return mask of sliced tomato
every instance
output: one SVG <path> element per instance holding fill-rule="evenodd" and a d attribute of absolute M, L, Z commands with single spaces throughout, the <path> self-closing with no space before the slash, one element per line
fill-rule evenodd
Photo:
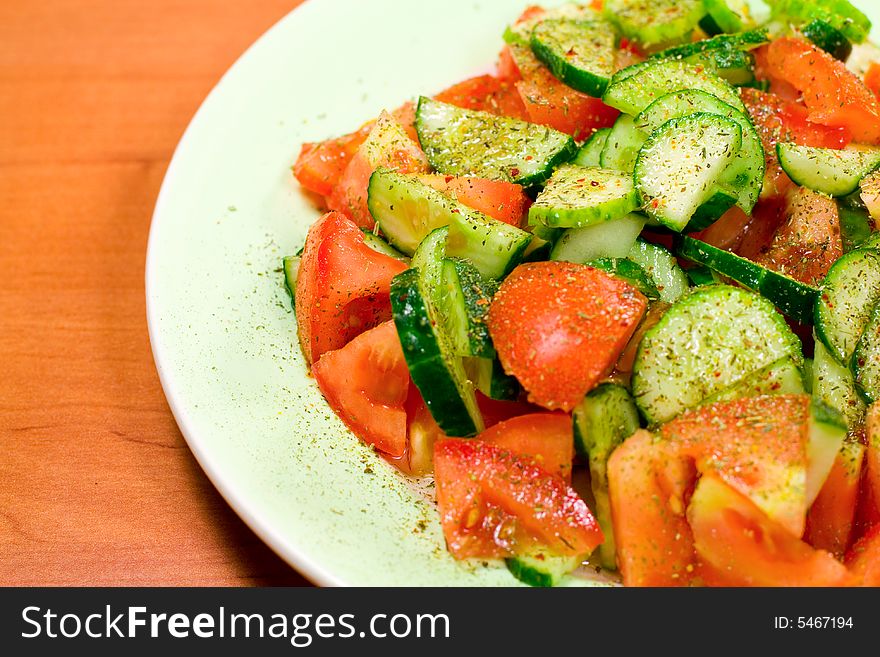
<path fill-rule="evenodd" d="M 809 433 L 809 395 L 766 395 L 706 405 L 684 413 L 661 427 L 659 435 L 680 446 L 684 454 L 694 458 L 701 473 L 716 476 L 755 503 L 776 522 L 798 537 L 803 533 L 807 506 L 805 490 Z"/>
<path fill-rule="evenodd" d="M 683 456 L 674 445 L 656 438 L 646 431 L 640 431 L 627 439 L 612 454 L 608 464 L 608 480 L 614 537 L 617 548 L 617 560 L 624 584 L 628 586 L 685 586 L 691 583 L 696 563 L 692 537 L 684 513 L 697 475 L 692 460 Z"/>
<path fill-rule="evenodd" d="M 467 109 L 485 111 L 497 115 L 507 116 L 524 120 L 528 118 L 523 104 L 512 82 L 500 76 L 483 75 L 466 80 L 451 87 L 436 95 L 435 99 Z"/>
<path fill-rule="evenodd" d="M 519 265 L 502 283 L 490 306 L 487 324 L 504 370 L 518 379 L 528 393 L 529 400 L 548 409 L 571 411 L 584 395 L 609 374 L 646 311 L 647 299 L 629 284 L 604 272 L 585 265 L 551 261 Z"/>
<path fill-rule="evenodd" d="M 757 262 L 772 270 L 785 274 L 799 281 L 812 285 L 821 284 L 831 266 L 843 253 L 839 214 L 836 202 L 832 198 L 805 188 L 797 188 L 788 194 L 783 222 L 776 231 L 766 250 L 757 258 Z"/>
<path fill-rule="evenodd" d="M 874 403 L 869 408 L 866 421 L 866 435 L 867 443 L 863 479 L 861 483 L 861 499 L 859 505 L 859 522 L 862 527 L 869 527 L 880 523 L 880 403 Z"/>
<path fill-rule="evenodd" d="M 534 413 L 541 412 L 543 409 L 533 404 L 522 401 L 496 400 L 488 397 L 477 391 L 476 396 L 477 402 L 484 421 L 485 427 L 489 428 L 499 423 L 512 418 Z"/>
<path fill-rule="evenodd" d="M 539 543 L 557 554 L 574 556 L 589 554 L 604 539 L 598 524 L 584 501 L 558 476 L 547 473 L 531 458 L 520 456 L 480 440 L 445 438 L 435 443 L 434 462 L 438 508 L 448 548 L 456 558 L 495 558 L 525 552 Z"/>
<path fill-rule="evenodd" d="M 503 421 L 482 432 L 477 438 L 488 443 L 517 454 L 532 457 L 540 467 L 549 473 L 558 475 L 570 483 L 571 479 L 573 452 L 572 419 L 568 414 L 542 412 L 517 417 Z"/>
<path fill-rule="evenodd" d="M 753 261 L 757 260 L 763 252 L 768 249 L 774 235 L 786 217 L 787 200 L 785 196 L 771 196 L 760 200 L 756 205 L 749 220 L 744 229 L 734 252 L 743 257 Z M 783 173 L 787 185 L 793 185 Z"/>
<path fill-rule="evenodd" d="M 830 148 L 844 148 L 852 139 L 852 135 L 846 127 L 830 127 L 810 121 L 808 110 L 801 105 L 776 95 L 749 88 L 742 88 L 741 95 L 754 124 L 758 131 L 764 148 L 766 165 L 764 190 L 761 196 L 770 196 L 784 193 L 792 184 L 777 161 L 776 148 L 777 142 L 792 142 L 807 146 Z"/>
<path fill-rule="evenodd" d="M 324 353 L 312 368 L 312 372 L 324 396 L 331 407 L 349 428 L 364 442 L 392 457 L 403 457 L 407 446 L 407 417 L 405 405 L 410 387 L 410 376 L 393 321 L 389 320 L 359 335 L 342 348 Z"/>
<path fill-rule="evenodd" d="M 373 228 L 375 223 L 367 206 L 367 191 L 371 174 L 376 169 L 382 167 L 394 169 L 403 173 L 426 173 L 431 169 L 426 156 L 417 143 L 408 137 L 400 124 L 388 112 L 383 112 L 373 127 L 368 136 L 348 163 L 341 177 L 327 200 L 328 207 L 349 216 L 359 226 L 369 230 Z"/>
<path fill-rule="evenodd" d="M 815 548 L 827 550 L 839 559 L 843 557 L 851 541 L 859 494 L 859 486 L 865 449 L 860 443 L 849 443 L 839 452 L 825 482 L 808 513 L 805 540 Z"/>
<path fill-rule="evenodd" d="M 827 126 L 847 129 L 858 143 L 880 144 L 880 101 L 845 64 L 806 40 L 792 37 L 783 37 L 772 42 L 767 49 L 767 66 L 772 75 L 790 83 L 802 94 L 810 121 Z"/>
<path fill-rule="evenodd" d="M 868 68 L 864 78 L 865 85 L 880 99 L 880 63 L 876 62 L 872 62 Z"/>
<path fill-rule="evenodd" d="M 727 211 L 712 225 L 702 231 L 692 234 L 693 237 L 721 249 L 733 251 L 740 243 L 746 227 L 752 219 L 739 208 L 735 206 Z"/>
<path fill-rule="evenodd" d="M 614 367 L 614 374 L 623 377 L 627 383 L 631 376 L 636 355 L 640 344 L 646 332 L 656 325 L 668 309 L 670 304 L 660 301 L 655 301 L 650 304 L 649 308 L 625 347 Z"/>
<path fill-rule="evenodd" d="M 514 226 L 520 226 L 531 201 L 521 186 L 505 181 L 498 181 L 472 177 L 458 177 L 436 174 L 425 174 L 418 177 L 422 181 L 441 192 L 454 196 L 462 203 L 489 216 Z"/>
<path fill-rule="evenodd" d="M 391 279 L 407 267 L 404 263 L 374 250 L 365 243 L 362 231 L 349 219 L 337 212 L 328 212 L 310 227 L 296 283 L 295 308 L 300 344 L 308 364 L 315 362 L 325 352 L 341 348 L 359 334 L 389 319 L 391 315 L 389 292 Z"/>
<path fill-rule="evenodd" d="M 846 564 L 858 585 L 874 587 L 880 587 L 880 525 L 877 525 L 857 542 L 846 556 Z"/>

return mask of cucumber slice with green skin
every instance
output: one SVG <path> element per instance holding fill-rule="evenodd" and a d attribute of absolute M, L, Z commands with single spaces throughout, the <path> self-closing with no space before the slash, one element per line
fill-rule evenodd
<path fill-rule="evenodd" d="M 585 142 L 580 148 L 571 164 L 587 167 L 599 167 L 601 164 L 600 156 L 611 131 L 611 128 L 602 128 L 595 131 Z"/>
<path fill-rule="evenodd" d="M 465 369 L 470 379 L 481 393 L 492 399 L 506 401 L 513 401 L 518 400 L 522 392 L 522 388 L 517 379 L 505 373 L 500 363 L 497 359 L 490 360 L 485 358 L 465 358 Z"/>
<path fill-rule="evenodd" d="M 863 209 L 855 209 L 847 207 L 843 203 L 838 203 L 838 211 L 843 251 L 847 253 L 861 246 L 867 240 L 871 237 L 873 228 L 873 222 L 867 211 Z"/>
<path fill-rule="evenodd" d="M 711 34 L 724 33 L 737 33 L 749 28 L 753 23 L 750 14 L 748 3 L 743 0 L 703 0 L 707 12 L 707 16 L 718 29 L 718 31 L 706 32 Z M 701 26 L 705 24 L 701 21 Z"/>
<path fill-rule="evenodd" d="M 368 188 L 368 207 L 373 217 L 391 244 L 406 254 L 412 254 L 424 238 L 437 227 L 448 226 L 447 256 L 467 258 L 486 278 L 502 278 L 519 263 L 532 240 L 528 232 L 492 218 L 468 207 L 434 189 L 413 176 L 378 168 L 371 176 Z"/>
<path fill-rule="evenodd" d="M 868 403 L 872 403 L 880 399 L 880 303 L 873 308 L 869 321 L 857 343 L 852 359 L 851 366 L 857 390 Z"/>
<path fill-rule="evenodd" d="M 461 359 L 453 354 L 451 342 L 443 327 L 440 311 L 430 302 L 430 292 L 418 268 L 411 268 L 396 276 L 391 283 L 391 301 L 393 317 L 410 374 L 433 417 L 443 432 L 451 436 L 472 436 L 483 430 L 484 426 L 481 414 L 477 405 L 473 386 L 468 379 Z"/>
<path fill-rule="evenodd" d="M 434 230 L 426 236 L 419 245 L 412 257 L 411 267 L 420 270 L 420 280 L 427 295 L 427 301 L 432 309 L 445 308 L 442 300 L 443 286 L 443 263 L 446 253 L 446 245 L 448 238 L 448 227 L 444 226 Z M 451 339 L 450 332 L 446 329 L 443 334 Z M 442 319 L 446 319 L 444 312 Z"/>
<path fill-rule="evenodd" d="M 692 89 L 685 91 L 677 91 L 657 99 L 635 118 L 635 126 L 645 132 L 652 133 L 670 120 L 698 112 L 717 114 L 736 122 L 742 131 L 742 145 L 736 159 L 724 173 L 720 182 L 729 188 L 740 190 L 737 196 L 737 204 L 744 213 L 750 214 L 758 201 L 764 181 L 765 158 L 760 136 L 748 116 L 706 92 Z"/>
<path fill-rule="evenodd" d="M 595 268 L 600 269 L 626 281 L 649 299 L 659 299 L 660 295 L 653 281 L 641 266 L 626 258 L 601 258 L 584 263 Z"/>
<path fill-rule="evenodd" d="M 820 293 L 815 308 L 815 326 L 817 336 L 841 365 L 848 366 L 858 341 L 868 324 L 874 307 L 880 302 L 880 253 L 873 249 L 860 248 L 844 255 L 832 265 L 820 289 Z"/>
<path fill-rule="evenodd" d="M 539 24 L 547 20 L 565 19 L 570 20 L 603 20 L 601 13 L 587 5 L 575 3 L 566 3 L 555 7 L 547 9 L 537 15 L 507 27 L 503 35 L 504 43 L 515 45 L 529 46 L 532 32 Z"/>
<path fill-rule="evenodd" d="M 296 289 L 296 282 L 299 271 L 301 260 L 300 255 L 293 255 L 291 256 L 286 256 L 282 258 L 282 269 L 284 276 L 284 281 L 285 287 L 290 295 L 291 300 L 295 301 Z"/>
<path fill-rule="evenodd" d="M 699 286 L 716 284 L 721 282 L 721 279 L 717 273 L 709 267 L 703 265 L 699 265 L 685 270 L 687 276 L 693 286 Z"/>
<path fill-rule="evenodd" d="M 807 466 L 805 489 L 807 507 L 812 505 L 826 480 L 840 451 L 843 447 L 847 436 L 847 428 L 845 419 L 836 409 L 814 399 L 810 406 L 811 413 L 808 421 Z"/>
<path fill-rule="evenodd" d="M 880 148 L 846 149 L 841 150 L 804 146 L 787 142 L 779 142 L 776 147 L 779 161 L 783 169 L 795 183 L 821 193 L 836 197 L 845 196 L 857 190 L 862 179 L 880 166 Z"/>
<path fill-rule="evenodd" d="M 600 156 L 600 164 L 603 168 L 621 171 L 632 172 L 634 168 L 639 151 L 648 138 L 647 134 L 635 126 L 633 117 L 622 113 L 612 127 Z"/>
<path fill-rule="evenodd" d="M 651 278 L 658 291 L 661 300 L 667 303 L 675 303 L 689 288 L 687 276 L 681 268 L 673 255 L 664 247 L 639 238 L 632 247 L 627 257 L 642 267 Z"/>
<path fill-rule="evenodd" d="M 541 21 L 532 31 L 530 45 L 536 57 L 545 64 L 555 77 L 573 89 L 595 97 L 601 97 L 616 69 L 616 35 L 613 25 L 605 21 L 572 20 L 557 19 Z"/>
<path fill-rule="evenodd" d="M 645 46 L 652 46 L 686 40 L 706 13 L 702 0 L 605 0 L 605 14 L 608 19 L 616 24 L 625 36 Z"/>
<path fill-rule="evenodd" d="M 732 84 L 743 84 L 754 80 L 754 57 L 747 52 L 770 41 L 766 28 L 735 34 L 723 34 L 707 39 L 676 46 L 662 51 L 651 56 L 650 60 L 660 60 L 664 59 L 681 60 L 696 65 L 706 64 L 713 68 L 718 75 Z"/>
<path fill-rule="evenodd" d="M 615 448 L 640 428 L 638 410 L 630 394 L 623 386 L 605 383 L 592 390 L 573 412 L 573 424 L 576 452 L 589 463 L 591 486 L 594 495 L 596 517 L 606 540 L 599 547 L 599 556 L 602 567 L 616 570 L 616 556 L 607 475 L 607 462 Z"/>
<path fill-rule="evenodd" d="M 555 167 L 572 159 L 577 151 L 576 143 L 571 136 L 547 127 L 507 117 L 496 116 L 486 112 L 465 109 L 421 96 L 416 112 L 415 126 L 421 145 L 433 167 L 441 173 L 457 176 L 469 175 L 520 184 L 524 186 L 539 184 L 547 179 Z"/>
<path fill-rule="evenodd" d="M 772 4 L 772 17 L 797 24 L 817 19 L 822 20 L 841 32 L 846 38 L 855 43 L 862 43 L 867 37 L 871 28 L 871 21 L 848 0 L 776 0 Z"/>
<path fill-rule="evenodd" d="M 873 232 L 860 246 L 861 249 L 880 249 L 880 232 Z"/>
<path fill-rule="evenodd" d="M 506 558 L 505 563 L 511 574 L 520 581 L 532 587 L 552 587 L 558 585 L 565 576 L 575 570 L 583 563 L 584 557 L 559 556 L 545 550 L 533 550 L 530 554 Z"/>
<path fill-rule="evenodd" d="M 665 226 L 677 232 L 685 230 L 692 218 L 697 217 L 700 228 L 692 226 L 691 230 L 699 230 L 707 225 L 735 202 L 736 198 L 723 193 L 724 201 L 718 204 L 719 185 L 726 169 L 734 161 L 742 146 L 742 130 L 736 122 L 716 114 L 696 113 L 691 115 L 670 120 L 652 134 L 639 153 L 633 175 L 642 205 L 648 214 Z M 711 199 L 712 204 L 698 212 Z"/>
<path fill-rule="evenodd" d="M 769 300 L 785 315 L 802 324 L 812 324 L 815 304 L 819 293 L 818 289 L 787 276 L 773 271 L 751 261 L 688 236 L 684 236 L 677 251 L 677 255 L 706 266 L 760 294 Z"/>
<path fill-rule="evenodd" d="M 701 405 L 763 395 L 776 394 L 804 394 L 806 390 L 804 373 L 791 357 L 786 357 L 747 376 L 732 387 L 710 396 L 701 402 Z"/>
<path fill-rule="evenodd" d="M 364 234 L 364 242 L 373 250 L 406 263 L 410 263 L 410 258 L 393 247 L 381 237 L 370 231 L 361 229 Z"/>
<path fill-rule="evenodd" d="M 619 219 L 586 227 L 566 230 L 555 244 L 550 254 L 551 260 L 572 262 L 582 264 L 604 257 L 619 258 L 628 257 L 645 224 L 645 217 L 633 213 Z"/>
<path fill-rule="evenodd" d="M 476 269 L 464 260 L 443 258 L 442 263 L 442 282 L 439 294 L 440 303 L 438 307 L 443 309 L 444 324 L 452 342 L 454 352 L 458 355 L 494 359 L 496 354 L 485 320 L 491 300 L 498 288 L 497 282 L 484 279 Z"/>
<path fill-rule="evenodd" d="M 821 342 L 817 338 L 815 346 L 812 379 L 812 393 L 814 398 L 835 409 L 843 416 L 848 428 L 852 431 L 861 426 L 864 420 L 866 409 L 866 405 L 856 389 L 853 375 L 849 369 L 839 364 Z"/>
<path fill-rule="evenodd" d="M 644 417 L 652 425 L 668 421 L 683 411 L 726 389 L 731 388 L 757 371 L 789 356 L 798 367 L 803 359 L 800 342 L 770 302 L 751 292 L 730 286 L 718 285 L 697 289 L 671 306 L 656 325 L 647 331 L 638 349 L 633 368 L 632 388 L 635 400 Z"/>
<path fill-rule="evenodd" d="M 631 175 L 613 170 L 565 165 L 555 171 L 529 210 L 529 224 L 540 224 L 552 227 L 584 227 L 624 217 L 640 206 Z"/>
<path fill-rule="evenodd" d="M 830 54 L 838 60 L 845 61 L 850 55 L 852 51 L 852 45 L 843 33 L 825 21 L 818 19 L 814 19 L 799 29 L 801 34 L 815 45 Z"/>
<path fill-rule="evenodd" d="M 649 61 L 629 68 L 636 69 L 626 77 L 612 79 L 603 97 L 603 102 L 627 114 L 636 116 L 657 99 L 667 94 L 688 89 L 698 89 L 715 96 L 723 102 L 742 112 L 747 112 L 736 88 L 721 78 L 712 70 L 674 59 L 670 60 Z"/>

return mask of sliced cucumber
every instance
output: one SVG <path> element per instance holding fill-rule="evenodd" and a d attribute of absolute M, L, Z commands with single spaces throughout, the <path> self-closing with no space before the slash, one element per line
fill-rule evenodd
<path fill-rule="evenodd" d="M 749 5 L 745 0 L 703 0 L 707 13 L 707 18 L 711 19 L 711 23 L 701 21 L 700 25 L 705 29 L 707 25 L 711 29 L 706 31 L 711 34 L 728 33 L 738 33 L 751 27 L 754 22 L 751 17 Z M 712 29 L 713 25 L 717 30 Z"/>
<path fill-rule="evenodd" d="M 880 303 L 872 309 L 869 321 L 857 343 L 853 356 L 851 366 L 856 386 L 866 400 L 870 403 L 880 400 Z"/>
<path fill-rule="evenodd" d="M 846 61 L 852 51 L 852 45 L 843 33 L 825 21 L 818 19 L 814 19 L 799 29 L 801 34 L 817 46 L 839 60 Z"/>
<path fill-rule="evenodd" d="M 546 186 L 529 209 L 529 223 L 534 225 L 539 223 L 551 227 L 583 227 L 623 217 L 638 208 L 639 204 L 631 176 L 618 171 L 569 165 L 565 165 L 558 168 L 548 181 Z"/>
<path fill-rule="evenodd" d="M 368 207 L 373 217 L 390 242 L 404 253 L 411 254 L 428 233 L 441 226 L 449 226 L 447 256 L 467 258 L 486 278 L 501 278 L 520 262 L 532 239 L 528 232 L 492 218 L 468 207 L 434 189 L 413 176 L 378 168 L 371 176 L 368 188 Z"/>
<path fill-rule="evenodd" d="M 531 34 L 536 26 L 547 20 L 567 19 L 572 20 L 602 20 L 602 14 L 589 6 L 573 2 L 569 2 L 542 11 L 534 16 L 507 27 L 503 35 L 506 44 L 529 47 Z"/>
<path fill-rule="evenodd" d="M 693 42 L 673 47 L 652 55 L 651 60 L 670 59 L 681 60 L 697 66 L 708 65 L 722 78 L 732 84 L 738 85 L 748 83 L 754 80 L 755 59 L 748 51 L 767 43 L 769 39 L 765 28 L 736 34 L 722 34 L 712 38 Z"/>
<path fill-rule="evenodd" d="M 818 289 L 798 281 L 784 274 L 778 273 L 737 255 L 688 236 L 684 236 L 677 251 L 678 255 L 697 263 L 702 264 L 762 295 L 770 301 L 782 312 L 794 320 L 803 324 L 812 324 L 814 307 L 819 293 Z"/>
<path fill-rule="evenodd" d="M 642 267 L 651 278 L 658 291 L 661 300 L 667 303 L 675 303 L 689 288 L 687 277 L 672 254 L 668 250 L 661 246 L 639 238 L 632 247 L 627 257 Z"/>
<path fill-rule="evenodd" d="M 641 266 L 626 258 L 600 258 L 585 263 L 595 268 L 600 269 L 626 281 L 649 299 L 659 299 L 660 295 L 652 279 Z"/>
<path fill-rule="evenodd" d="M 841 364 L 848 365 L 858 342 L 869 322 L 873 309 L 880 300 L 880 252 L 863 248 L 852 251 L 839 259 L 831 266 L 822 286 L 815 310 L 815 324 L 817 336 Z"/>
<path fill-rule="evenodd" d="M 505 564 L 512 575 L 522 582 L 533 587 L 551 587 L 560 583 L 564 576 L 574 571 L 582 564 L 584 557 L 559 556 L 542 549 L 536 549 L 528 554 L 505 558 Z"/>
<path fill-rule="evenodd" d="M 431 307 L 435 309 L 443 308 L 442 297 L 444 288 L 443 281 L 443 261 L 446 255 L 446 247 L 448 239 L 449 230 L 446 225 L 433 230 L 423 239 L 414 253 L 411 262 L 411 267 L 420 270 L 420 279 L 428 295 L 428 301 Z M 445 335 L 449 336 L 448 330 Z"/>
<path fill-rule="evenodd" d="M 605 539 L 599 550 L 600 563 L 606 568 L 616 569 L 616 555 L 607 477 L 607 462 L 615 448 L 640 428 L 639 417 L 635 403 L 626 388 L 615 384 L 605 383 L 592 390 L 576 408 L 573 414 L 573 422 L 576 452 L 583 458 L 588 459 L 591 485 L 594 496 L 596 516 Z"/>
<path fill-rule="evenodd" d="M 633 213 L 615 220 L 586 227 L 566 230 L 556 242 L 550 254 L 550 260 L 573 262 L 583 264 L 603 257 L 620 258 L 629 256 L 645 224 L 645 217 Z"/>
<path fill-rule="evenodd" d="M 518 399 L 522 391 L 522 387 L 516 378 L 505 373 L 498 359 L 491 360 L 483 358 L 465 358 L 465 369 L 470 379 L 481 393 L 492 399 L 512 401 Z"/>
<path fill-rule="evenodd" d="M 873 228 L 873 222 L 868 212 L 864 209 L 855 209 L 847 207 L 843 203 L 838 203 L 838 212 L 840 224 L 840 228 L 843 251 L 847 253 L 859 247 L 863 244 L 871 237 Z"/>
<path fill-rule="evenodd" d="M 623 34 L 645 46 L 651 46 L 687 40 L 691 33 L 706 13 L 702 0 L 605 0 L 605 13 L 609 20 L 617 24 Z"/>
<path fill-rule="evenodd" d="M 647 331 L 638 349 L 633 368 L 632 388 L 636 403 L 650 424 L 665 422 L 710 396 L 732 387 L 755 372 L 789 356 L 798 367 L 803 359 L 799 340 L 769 302 L 758 295 L 742 289 L 724 285 L 716 285 L 697 289 L 671 306 L 656 325 Z"/>
<path fill-rule="evenodd" d="M 580 148 L 572 163 L 579 166 L 590 167 L 599 167 L 601 163 L 600 157 L 612 128 L 600 128 L 593 133 L 584 143 Z"/>
<path fill-rule="evenodd" d="M 716 114 L 698 113 L 669 121 L 651 135 L 639 154 L 634 171 L 634 178 L 641 202 L 648 214 L 673 231 L 698 230 L 708 226 L 738 200 L 719 186 L 726 169 L 735 159 L 742 145 L 742 130 L 738 123 Z"/>
<path fill-rule="evenodd" d="M 645 132 L 650 133 L 658 129 L 669 120 L 698 112 L 704 112 L 718 114 L 736 122 L 742 130 L 742 145 L 736 159 L 725 171 L 721 179 L 722 184 L 733 189 L 739 189 L 737 204 L 745 213 L 750 214 L 761 194 L 765 170 L 765 156 L 760 138 L 749 117 L 745 114 L 705 92 L 698 90 L 684 90 L 663 96 L 655 101 L 636 117 L 635 126 Z"/>
<path fill-rule="evenodd" d="M 555 77 L 570 87 L 594 97 L 601 97 L 616 69 L 616 34 L 612 25 L 606 21 L 552 19 L 540 22 L 532 31 L 530 45 L 536 57 L 545 64 Z"/>
<path fill-rule="evenodd" d="M 692 286 L 699 286 L 716 284 L 721 282 L 721 279 L 717 273 L 708 266 L 698 265 L 687 269 L 686 268 L 685 272 Z"/>
<path fill-rule="evenodd" d="M 779 161 L 783 169 L 794 182 L 815 191 L 836 197 L 845 196 L 857 190 L 862 179 L 880 166 L 880 148 L 832 149 L 804 146 L 788 142 L 779 142 L 776 147 Z"/>
<path fill-rule="evenodd" d="M 854 379 L 850 370 L 838 363 L 821 342 L 817 339 L 815 344 L 813 368 L 812 388 L 814 398 L 835 409 L 844 417 L 848 427 L 851 431 L 857 429 L 864 421 L 866 406 L 856 389 Z"/>
<path fill-rule="evenodd" d="M 769 394 L 802 394 L 806 393 L 805 380 L 805 374 L 792 358 L 787 356 L 747 376 L 733 386 L 706 398 L 700 404 L 707 404 Z"/>
<path fill-rule="evenodd" d="M 443 327 L 439 311 L 430 301 L 430 289 L 417 268 L 411 268 L 396 276 L 391 283 L 391 301 L 393 316 L 410 374 L 433 417 L 443 432 L 451 436 L 468 436 L 478 434 L 485 427 L 476 401 L 474 389 L 465 372 L 462 360 L 454 355 L 451 342 Z"/>
<path fill-rule="evenodd" d="M 406 263 L 410 263 L 410 258 L 393 247 L 381 237 L 370 231 L 363 230 L 365 243 L 374 250 Z"/>
<path fill-rule="evenodd" d="M 720 100 L 742 112 L 747 111 L 736 89 L 710 69 L 677 60 L 651 61 L 631 67 L 634 71 L 627 76 L 614 77 L 602 97 L 605 103 L 635 117 L 656 99 L 667 94 L 687 89 L 698 89 L 715 96 Z"/>
<path fill-rule="evenodd" d="M 847 435 L 847 426 L 844 417 L 835 409 L 819 401 L 813 400 L 810 407 L 809 430 L 807 449 L 806 496 L 807 507 L 812 505 L 825 482 L 842 447 Z"/>
<path fill-rule="evenodd" d="M 491 300 L 498 287 L 497 282 L 483 278 L 477 269 L 464 260 L 458 259 L 442 259 L 442 282 L 439 296 L 444 324 L 452 342 L 456 355 L 495 359 L 496 353 L 485 322 Z"/>
<path fill-rule="evenodd" d="M 417 107 L 415 125 L 420 143 L 433 167 L 441 173 L 457 176 L 469 175 L 512 182 L 526 186 L 541 183 L 548 178 L 555 167 L 573 158 L 577 147 L 572 137 L 547 127 L 507 117 L 496 116 L 486 112 L 465 109 L 421 96 Z"/>
<path fill-rule="evenodd" d="M 298 275 L 302 256 L 296 255 L 286 256 L 282 258 L 282 268 L 284 276 L 284 281 L 285 287 L 290 295 L 292 300 L 295 301 L 296 291 L 296 282 Z"/>
<path fill-rule="evenodd" d="M 633 117 L 622 113 L 612 127 L 600 156 L 600 163 L 603 168 L 631 172 L 634 167 L 639 151 L 649 136 L 635 126 Z"/>
<path fill-rule="evenodd" d="M 867 37 L 871 28 L 871 21 L 848 0 L 773 0 L 772 5 L 772 17 L 794 23 L 800 23 L 818 19 L 824 21 L 838 30 L 854 43 L 862 43 Z"/>

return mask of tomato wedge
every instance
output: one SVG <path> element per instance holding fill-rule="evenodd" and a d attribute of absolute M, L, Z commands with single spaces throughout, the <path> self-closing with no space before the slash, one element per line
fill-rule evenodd
<path fill-rule="evenodd" d="M 703 562 L 702 571 L 715 571 L 719 579 L 728 586 L 843 586 L 851 583 L 852 579 L 845 566 L 836 560 L 830 553 L 813 548 L 769 518 L 747 498 L 714 476 L 705 474 L 698 482 L 687 511 L 696 550 Z"/>
<path fill-rule="evenodd" d="M 588 554 L 603 541 L 602 531 L 586 504 L 561 477 L 547 473 L 532 459 L 487 443 L 481 440 L 446 438 L 435 443 L 434 461 L 437 501 L 444 533 L 449 551 L 458 559 L 474 557 L 497 558 L 521 553 L 539 544 L 560 555 L 575 556 Z"/>
<path fill-rule="evenodd" d="M 846 564 L 855 579 L 857 584 L 863 586 L 880 587 L 880 525 L 877 525 L 856 543 L 847 555 Z"/>
<path fill-rule="evenodd" d="M 880 98 L 880 63 L 876 62 L 872 62 L 867 71 L 864 78 L 865 85 L 874 93 L 876 97 Z"/>
<path fill-rule="evenodd" d="M 496 424 L 482 432 L 477 438 L 491 444 L 516 454 L 532 457 L 540 467 L 548 473 L 555 474 L 570 483 L 571 478 L 573 454 L 572 417 L 566 414 L 542 412 L 519 416 Z"/>
<path fill-rule="evenodd" d="M 349 428 L 364 442 L 392 457 L 403 457 L 407 446 L 407 417 L 405 405 L 410 387 L 410 376 L 393 321 L 389 320 L 355 338 L 342 348 L 324 353 L 312 368 L 312 372 L 324 396 L 331 407 Z"/>
<path fill-rule="evenodd" d="M 511 81 L 490 75 L 482 75 L 461 82 L 436 95 L 434 99 L 467 109 L 485 111 L 497 115 L 507 116 L 524 120 L 528 118 L 523 103 Z"/>
<path fill-rule="evenodd" d="M 571 411 L 584 395 L 610 373 L 645 312 L 647 299 L 626 282 L 587 265 L 550 261 L 519 265 L 502 283 L 490 306 L 487 324 L 504 370 L 518 379 L 528 393 L 529 400 L 548 409 Z"/>
<path fill-rule="evenodd" d="M 859 485 L 865 451 L 865 447 L 857 442 L 846 443 L 838 454 L 825 482 L 808 513 L 805 540 L 815 548 L 827 550 L 839 559 L 843 557 L 851 541 L 859 494 Z"/>
<path fill-rule="evenodd" d="M 389 256 L 376 252 L 365 243 L 362 231 L 349 219 L 337 212 L 328 212 L 310 227 L 302 257 L 296 285 L 295 304 L 299 341 L 308 364 L 315 362 L 325 352 L 341 348 L 357 335 L 389 319 L 391 315 L 389 292 L 391 279 L 407 267 L 404 263 Z"/>
<path fill-rule="evenodd" d="M 423 174 L 418 177 L 421 181 L 446 194 L 453 196 L 462 203 L 502 222 L 519 227 L 531 202 L 521 186 L 505 181 L 499 181 L 473 177 L 459 177 L 437 174 Z"/>
<path fill-rule="evenodd" d="M 866 451 L 859 514 L 861 525 L 869 527 L 876 524 L 880 524 L 880 403 L 874 403 L 869 408 L 866 421 L 867 446 Z"/>
<path fill-rule="evenodd" d="M 810 121 L 828 126 L 844 128 L 850 131 L 856 141 L 868 144 L 880 144 L 880 101 L 845 64 L 806 40 L 792 37 L 783 37 L 772 42 L 767 49 L 767 64 L 769 72 L 774 76 L 787 81 L 802 93 L 804 102 L 809 112 Z"/>
<path fill-rule="evenodd" d="M 803 534 L 807 506 L 805 491 L 810 397 L 806 395 L 766 395 L 706 405 L 684 413 L 661 428 L 660 435 L 680 447 L 683 453 L 695 459 L 699 470 L 703 475 L 712 474 L 752 501 L 771 518 L 796 536 Z"/>
<path fill-rule="evenodd" d="M 697 475 L 692 460 L 682 456 L 675 446 L 643 430 L 628 438 L 612 454 L 608 464 L 608 481 L 618 564 L 625 586 L 685 586 L 690 584 L 694 575 L 696 559 L 691 532 L 685 517 L 685 509 Z"/>

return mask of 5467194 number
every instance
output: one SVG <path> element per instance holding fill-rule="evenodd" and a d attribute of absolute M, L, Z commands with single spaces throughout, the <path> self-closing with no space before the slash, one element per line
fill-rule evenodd
<path fill-rule="evenodd" d="M 854 625 L 852 617 L 815 616 L 800 616 L 796 617 L 776 616 L 774 619 L 774 629 L 852 629 Z"/>

